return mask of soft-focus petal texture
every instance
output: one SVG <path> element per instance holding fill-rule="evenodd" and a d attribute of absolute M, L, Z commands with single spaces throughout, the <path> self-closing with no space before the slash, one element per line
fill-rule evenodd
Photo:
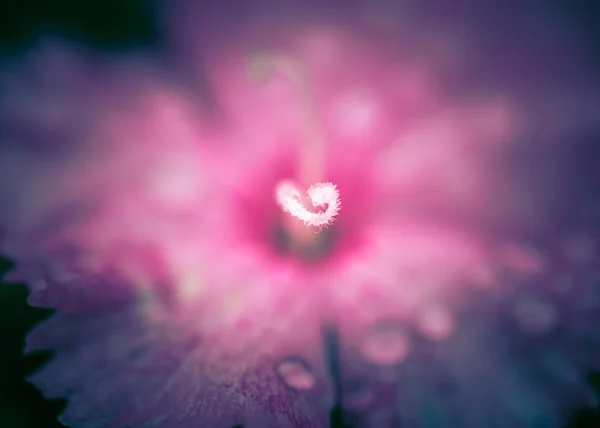
<path fill-rule="evenodd" d="M 575 39 L 549 8 L 509 1 L 492 7 L 467 0 L 451 7 L 443 2 L 351 2 L 344 10 L 322 1 L 311 7 L 296 1 L 230 7 L 178 0 L 168 5 L 169 72 L 154 58 L 98 58 L 50 42 L 3 71 L 0 77 L 0 186 L 2 250 L 18 261 L 19 276 L 31 286 L 30 304 L 59 310 L 30 334 L 27 350 L 53 349 L 55 358 L 31 379 L 48 397 L 69 397 L 62 421 L 78 427 L 326 427 L 331 405 L 338 399 L 353 422 L 364 427 L 560 427 L 564 410 L 595 401 L 583 378 L 585 370 L 598 368 L 600 301 L 597 286 L 600 278 L 597 119 L 598 93 Z M 336 184 L 343 207 L 336 222 L 318 236 L 318 246 L 292 253 L 282 214 L 273 196 L 277 183 L 294 175 L 304 136 L 300 88 L 278 73 L 262 84 L 250 78 L 251 58 L 263 53 L 290 56 L 309 71 L 326 153 L 324 180 Z M 340 377 L 332 378 L 322 331 L 330 323 L 340 332 Z"/>

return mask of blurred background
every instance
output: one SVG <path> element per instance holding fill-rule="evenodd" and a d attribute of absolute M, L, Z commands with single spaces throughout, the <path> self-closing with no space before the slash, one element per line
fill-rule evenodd
<path fill-rule="evenodd" d="M 97 51 L 126 53 L 133 50 L 149 50 L 161 55 L 161 35 L 152 3 L 140 0 L 3 0 L 0 5 L 0 64 L 28 48 L 43 34 L 51 34 Z M 42 364 L 50 356 L 44 353 L 25 357 L 21 356 L 26 334 L 33 325 L 52 315 L 51 311 L 32 308 L 27 305 L 27 291 L 23 284 L 12 284 L 1 280 L 0 285 L 0 428 L 53 428 L 62 426 L 55 420 L 64 405 L 62 401 L 46 401 L 35 388 L 25 382 L 24 378 Z M 600 0 L 541 0 L 559 4 L 567 19 L 573 20 L 584 36 L 590 53 L 598 67 L 598 73 L 600 78 Z M 592 409 L 581 409 L 572 415 L 569 427 L 600 427 L 600 408 Z M 0 279 L 12 268 L 11 260 L 0 258 Z M 600 374 L 590 373 L 589 379 L 600 395 Z"/>
<path fill-rule="evenodd" d="M 158 49 L 159 40 L 152 10 L 148 2 L 135 0 L 81 1 L 73 0 L 4 0 L 0 4 L 0 64 L 28 49 L 42 35 L 51 34 L 96 51 L 126 53 L 132 50 Z M 32 308 L 27 305 L 27 290 L 23 284 L 8 284 L 1 279 L 13 264 L 8 260 L 0 257 L 0 424 L 0 428 L 56 428 L 64 426 L 55 420 L 65 403 L 61 401 L 48 401 L 32 386 L 24 381 L 27 374 L 32 372 L 50 357 L 50 352 L 32 356 L 22 357 L 22 351 L 26 335 L 33 325 L 52 315 L 51 311 Z"/>

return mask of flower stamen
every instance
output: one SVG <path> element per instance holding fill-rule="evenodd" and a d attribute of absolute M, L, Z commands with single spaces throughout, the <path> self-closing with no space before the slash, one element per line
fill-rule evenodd
<path fill-rule="evenodd" d="M 284 212 L 287 212 L 303 221 L 306 226 L 314 226 L 321 227 L 330 225 L 338 214 L 341 204 L 339 197 L 339 193 L 335 185 L 331 183 L 318 183 L 310 187 L 307 192 L 312 204 L 314 208 L 327 207 L 325 211 L 315 212 L 308 210 L 302 202 L 301 191 L 290 181 L 284 180 L 279 183 L 276 188 L 276 200 Z"/>

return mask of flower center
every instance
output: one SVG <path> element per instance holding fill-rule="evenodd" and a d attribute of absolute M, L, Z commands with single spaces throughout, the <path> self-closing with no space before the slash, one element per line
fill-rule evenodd
<path fill-rule="evenodd" d="M 331 179 L 338 184 L 340 194 L 344 201 L 344 214 L 328 227 L 306 227 L 301 219 L 297 218 L 282 210 L 276 203 L 273 190 L 288 177 L 293 176 L 297 163 L 296 156 L 287 150 L 287 142 L 283 141 L 275 146 L 274 152 L 264 158 L 244 174 L 249 178 L 233 190 L 233 236 L 254 247 L 261 253 L 278 260 L 284 259 L 294 264 L 299 264 L 304 268 L 309 265 L 318 268 L 335 263 L 362 247 L 365 233 L 377 207 L 376 201 L 379 196 L 367 163 L 362 162 L 363 156 L 342 159 L 330 165 Z M 310 239 L 300 239 L 292 231 L 297 230 L 289 227 L 294 223 L 306 233 Z M 308 207 L 318 213 L 328 208 Z"/>
<path fill-rule="evenodd" d="M 294 257 L 306 262 L 317 262 L 324 259 L 333 252 L 338 237 L 339 229 L 334 225 L 311 237 L 311 239 L 299 240 L 289 232 L 289 223 L 278 222 L 272 232 L 273 234 L 272 238 L 277 251 L 282 254 Z"/>

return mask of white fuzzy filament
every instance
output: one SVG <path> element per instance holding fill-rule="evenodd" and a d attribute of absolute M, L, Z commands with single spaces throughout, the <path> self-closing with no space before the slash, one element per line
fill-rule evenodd
<path fill-rule="evenodd" d="M 320 227 L 329 225 L 333 222 L 339 211 L 341 206 L 341 202 L 339 198 L 339 193 L 335 185 L 331 183 L 318 183 L 312 186 L 308 189 L 307 194 L 314 208 L 327 208 L 323 211 L 313 212 L 308 210 L 302 202 L 302 196 L 300 191 L 292 181 L 284 180 L 277 185 L 275 193 L 276 201 L 284 211 L 289 213 L 303 221 L 306 226 L 316 226 Z"/>

